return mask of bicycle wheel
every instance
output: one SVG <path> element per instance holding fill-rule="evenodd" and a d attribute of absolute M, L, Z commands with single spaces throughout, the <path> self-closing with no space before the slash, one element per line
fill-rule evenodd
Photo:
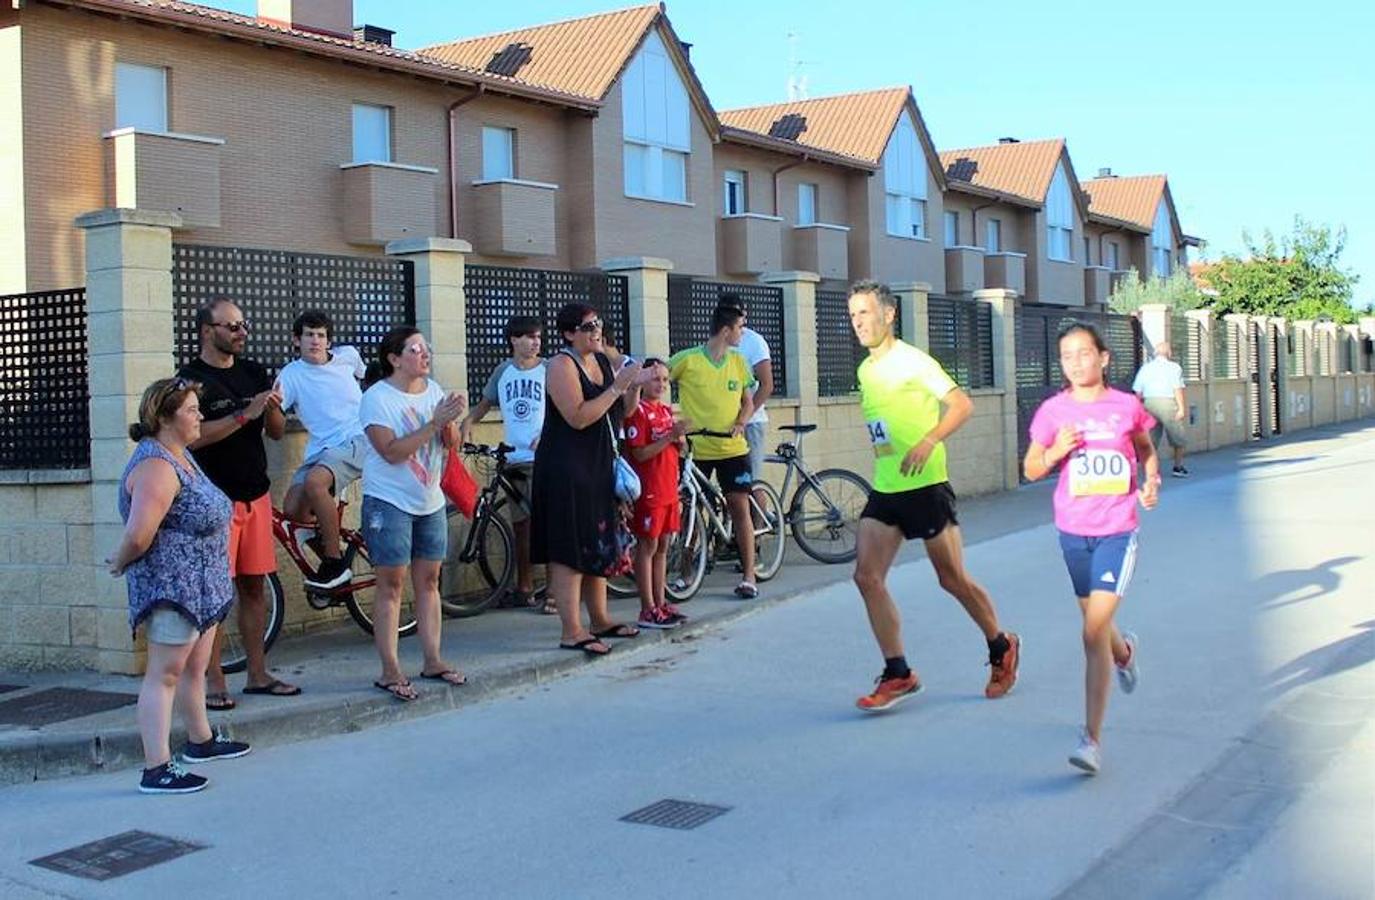
<path fill-rule="evenodd" d="M 707 570 L 710 550 L 706 524 L 700 512 L 690 518 L 685 517 L 668 550 L 666 584 L 666 596 L 677 602 L 685 602 L 691 599 L 701 587 Z"/>
<path fill-rule="evenodd" d="M 633 572 L 622 575 L 606 578 L 608 595 L 617 599 L 635 598 L 639 596 L 638 584 Z M 633 543 L 631 548 L 632 560 L 635 550 L 635 546 Z"/>
<path fill-rule="evenodd" d="M 537 599 L 542 600 L 546 598 L 548 593 L 547 566 L 543 564 L 532 565 L 533 596 Z M 515 548 L 516 532 L 515 526 L 511 521 L 510 508 L 513 504 L 506 495 L 500 495 L 495 502 L 494 510 L 511 528 L 513 540 L 513 548 Z M 518 583 L 517 570 L 513 569 L 512 584 L 513 589 Z"/>
<path fill-rule="evenodd" d="M 826 469 L 814 474 L 814 481 L 803 481 L 794 495 L 788 516 L 792 535 L 803 552 L 820 562 L 829 564 L 848 563 L 856 559 L 858 523 L 870 491 L 870 485 L 861 476 L 844 469 Z"/>
<path fill-rule="evenodd" d="M 221 646 L 220 661 L 222 670 L 227 673 L 236 673 L 246 669 L 247 657 L 240 631 L 236 606 L 238 600 L 237 591 L 227 618 L 220 624 Z M 273 573 L 266 576 L 265 588 L 268 614 L 264 638 L 264 650 L 271 648 L 279 635 L 285 615 L 284 591 L 277 575 Z"/>
<path fill-rule="evenodd" d="M 360 535 L 346 533 L 343 538 L 347 545 L 357 548 L 349 567 L 353 571 L 352 591 L 344 597 L 344 603 L 354 621 L 369 635 L 374 634 L 373 607 L 376 595 L 376 576 L 374 568 Z M 413 586 L 408 576 L 403 585 L 398 622 L 398 637 L 406 637 L 414 633 L 417 629 Z"/>
<path fill-rule="evenodd" d="M 442 610 L 451 617 L 468 617 L 478 615 L 499 602 L 508 590 L 514 575 L 514 540 L 510 527 L 502 517 L 482 514 L 475 523 L 456 513 L 449 515 L 450 547 L 459 549 L 451 553 L 441 572 L 440 589 Z M 473 540 L 470 549 L 469 538 L 474 529 Z"/>
<path fill-rule="evenodd" d="M 766 482 L 756 481 L 752 487 L 751 511 L 755 524 L 756 557 L 755 561 L 756 575 L 759 581 L 766 581 L 775 576 L 781 566 L 786 548 L 786 540 L 783 530 L 784 519 L 781 502 L 775 489 Z M 764 502 L 759 502 L 762 493 Z"/>

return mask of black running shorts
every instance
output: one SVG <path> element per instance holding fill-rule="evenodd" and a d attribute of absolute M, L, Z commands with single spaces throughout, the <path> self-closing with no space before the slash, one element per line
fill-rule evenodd
<path fill-rule="evenodd" d="M 892 493 L 871 492 L 860 517 L 873 519 L 890 526 L 900 529 L 906 539 L 930 540 L 936 537 L 949 525 L 958 525 L 956 510 L 956 496 L 948 481 L 902 492 Z"/>

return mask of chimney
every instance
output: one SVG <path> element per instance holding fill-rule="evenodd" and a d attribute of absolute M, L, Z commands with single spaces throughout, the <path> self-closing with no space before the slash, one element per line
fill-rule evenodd
<path fill-rule="evenodd" d="M 383 45 L 388 47 L 392 46 L 392 39 L 395 33 L 394 31 L 372 25 L 365 24 L 353 28 L 353 38 L 357 41 Z"/>
<path fill-rule="evenodd" d="M 1020 142 L 1017 138 L 1008 136 L 1010 137 L 1001 137 L 997 140 L 999 144 L 1015 144 Z"/>
<path fill-rule="evenodd" d="M 1103 167 L 1098 170 L 1097 178 L 1112 178 L 1116 177 L 1113 173 L 1111 168 Z"/>
<path fill-rule="evenodd" d="M 257 0 L 257 18 L 268 23 L 292 29 L 318 33 L 350 40 L 354 38 L 352 0 Z"/>
<path fill-rule="evenodd" d="M 690 60 L 691 50 L 694 44 L 680 40 L 678 42 L 681 50 L 682 50 L 684 57 Z"/>

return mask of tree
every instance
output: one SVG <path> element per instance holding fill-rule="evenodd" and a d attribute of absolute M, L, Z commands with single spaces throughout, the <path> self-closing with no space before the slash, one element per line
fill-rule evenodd
<path fill-rule="evenodd" d="M 1117 313 L 1130 313 L 1147 304 L 1166 304 L 1178 312 L 1203 306 L 1208 298 L 1203 295 L 1187 271 L 1179 267 L 1168 278 L 1153 278 L 1143 281 L 1133 267 L 1113 290 L 1109 298 L 1109 306 Z"/>
<path fill-rule="evenodd" d="M 1359 276 L 1340 266 L 1339 259 L 1346 242 L 1346 229 L 1308 223 L 1300 217 L 1296 217 L 1292 234 L 1279 240 L 1267 229 L 1257 243 L 1248 232 L 1242 234 L 1249 253 L 1247 258 L 1228 255 L 1207 270 L 1206 280 L 1217 295 L 1210 305 L 1219 315 L 1229 313 L 1282 316 L 1295 320 L 1328 318 L 1340 323 L 1355 322 L 1357 312 L 1350 303 Z"/>

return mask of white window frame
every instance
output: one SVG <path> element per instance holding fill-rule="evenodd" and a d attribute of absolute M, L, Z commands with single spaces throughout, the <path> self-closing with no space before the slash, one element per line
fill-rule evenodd
<path fill-rule="evenodd" d="M 391 107 L 374 104 L 354 103 L 352 109 L 352 162 L 356 164 L 393 162 L 392 147 L 393 111 Z M 377 132 L 379 124 L 383 133 L 383 139 L 379 142 Z"/>
<path fill-rule="evenodd" d="M 141 131 L 168 133 L 169 121 L 167 82 L 167 69 L 163 67 L 117 62 L 115 73 L 115 129 L 132 128 Z"/>
<path fill-rule="evenodd" d="M 816 183 L 800 182 L 797 186 L 797 225 L 814 225 L 818 223 L 819 189 Z"/>
<path fill-rule="evenodd" d="M 1153 273 L 1156 277 L 1167 278 L 1171 274 L 1173 243 L 1173 228 L 1163 197 L 1158 205 L 1151 236 Z"/>
<path fill-rule="evenodd" d="M 905 111 L 894 129 L 883 155 L 885 186 L 885 217 L 887 234 L 891 236 L 926 240 L 927 174 L 925 160 L 915 126 Z"/>
<path fill-rule="evenodd" d="M 516 179 L 516 129 L 498 126 L 482 126 L 482 180 L 488 181 Z"/>
<path fill-rule="evenodd" d="M 651 31 L 622 77 L 623 162 L 624 166 L 623 188 L 625 196 L 674 202 L 688 202 L 687 175 L 691 150 L 691 113 L 687 88 L 658 33 Z"/>
<path fill-rule="evenodd" d="M 944 211 L 943 219 L 945 246 L 952 247 L 960 245 L 959 233 L 959 211 L 948 209 Z"/>
<path fill-rule="evenodd" d="M 985 229 L 985 250 L 990 253 L 1002 252 L 1001 233 L 1001 219 L 991 218 L 986 220 Z"/>
<path fill-rule="evenodd" d="M 741 215 L 747 213 L 749 209 L 748 198 L 748 175 L 745 170 L 728 169 L 723 172 L 723 215 Z"/>
<path fill-rule="evenodd" d="M 1057 164 L 1047 196 L 1045 208 L 1047 235 L 1047 258 L 1054 261 L 1074 262 L 1073 249 L 1074 218 L 1073 199 L 1068 178 L 1063 162 Z"/>

